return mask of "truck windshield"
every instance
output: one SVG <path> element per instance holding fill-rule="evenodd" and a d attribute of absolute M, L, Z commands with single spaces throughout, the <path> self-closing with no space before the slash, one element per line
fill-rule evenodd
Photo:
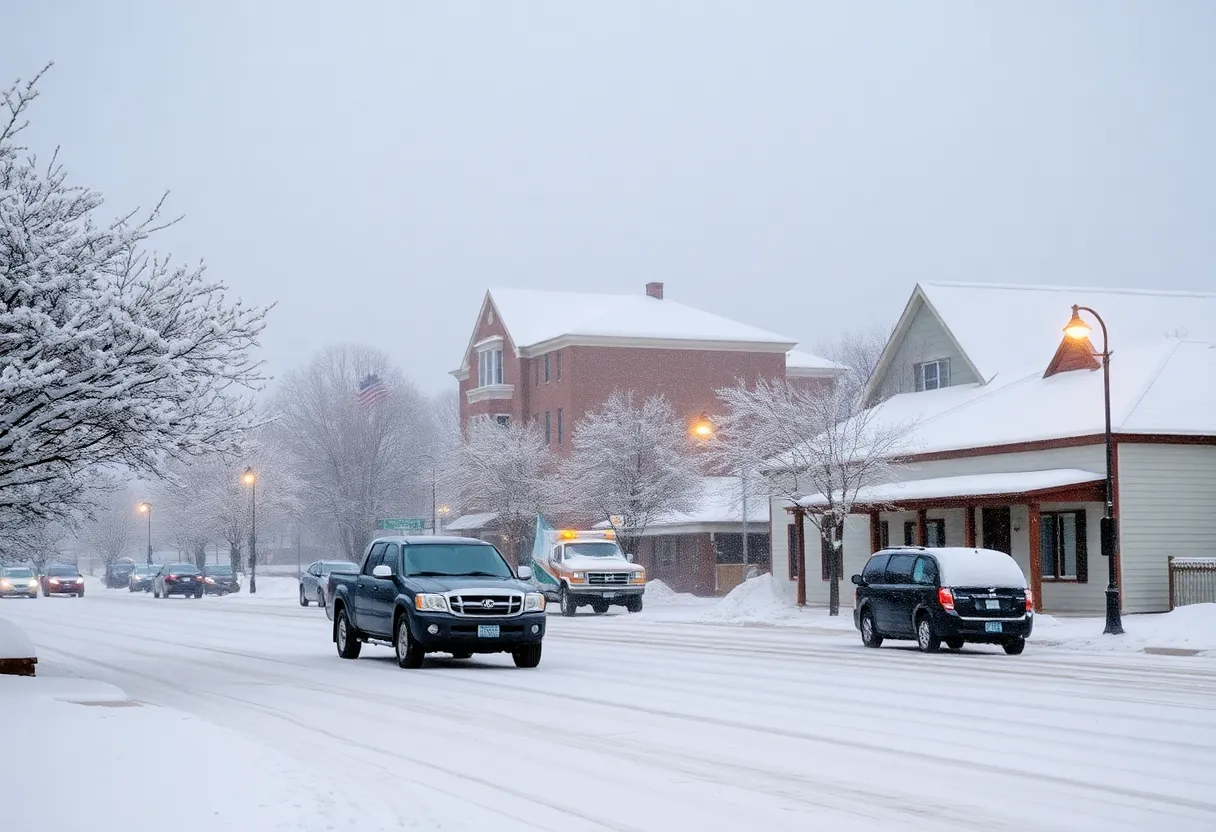
<path fill-rule="evenodd" d="M 406 575 L 419 576 L 479 576 L 513 578 L 512 570 L 494 547 L 489 545 L 439 544 L 416 544 L 405 546 L 404 565 Z"/>
<path fill-rule="evenodd" d="M 620 548 L 615 542 L 598 542 L 578 542 L 566 544 L 565 551 L 567 557 L 575 556 L 582 557 L 623 557 Z"/>

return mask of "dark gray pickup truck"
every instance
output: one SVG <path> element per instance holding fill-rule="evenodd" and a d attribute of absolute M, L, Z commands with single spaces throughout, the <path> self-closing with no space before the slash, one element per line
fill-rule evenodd
<path fill-rule="evenodd" d="M 529 567 L 521 567 L 517 576 L 495 547 L 480 540 L 454 537 L 408 536 L 378 538 L 370 544 L 357 574 L 333 572 L 329 577 L 327 604 L 333 620 L 332 636 L 341 658 L 357 659 L 364 641 L 393 647 L 401 668 L 420 668 L 427 653 L 447 653 L 459 659 L 486 653 L 510 652 L 517 667 L 533 668 L 539 665 L 546 622 L 545 597 L 526 581 L 532 576 Z"/>

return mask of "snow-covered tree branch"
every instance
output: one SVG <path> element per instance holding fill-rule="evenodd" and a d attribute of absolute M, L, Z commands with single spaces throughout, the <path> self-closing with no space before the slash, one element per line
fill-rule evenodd
<path fill-rule="evenodd" d="M 265 380 L 252 352 L 269 310 L 227 300 L 224 285 L 206 281 L 203 268 L 178 265 L 145 249 L 153 234 L 167 224 L 159 204 L 141 220 L 132 212 L 112 222 L 98 219 L 103 199 L 95 191 L 71 185 L 55 157 L 45 167 L 13 142 L 38 91 L 31 83 L 0 92 L 7 118 L 0 117 L 0 525 L 8 527 L 50 520 L 68 521 L 86 502 L 91 477 L 102 466 L 123 466 L 134 474 L 155 474 L 167 461 L 236 448 L 247 429 L 255 423 L 251 396 Z"/>
<path fill-rule="evenodd" d="M 450 467 L 446 470 L 444 478 L 451 492 L 457 495 L 464 509 L 496 513 L 495 524 L 505 540 L 507 558 L 515 558 L 522 543 L 526 541 L 534 526 L 537 514 L 543 512 L 550 503 L 550 481 L 554 468 L 553 458 L 539 425 L 515 423 L 503 426 L 487 418 L 471 421 Z"/>
<path fill-rule="evenodd" d="M 625 551 L 633 552 L 643 531 L 658 517 L 669 512 L 693 510 L 700 498 L 702 463 L 692 445 L 687 429 L 664 396 L 651 397 L 638 404 L 631 393 L 616 392 L 598 409 L 587 414 L 576 424 L 572 436 L 572 452 L 562 465 L 560 483 L 562 502 L 577 514 L 589 516 L 595 522 L 608 521 Z"/>
<path fill-rule="evenodd" d="M 82 542 L 97 555 L 107 569 L 120 557 L 132 555 L 138 544 L 138 523 L 137 502 L 131 497 L 126 485 L 114 483 L 95 500 L 96 508 L 92 517 L 81 531 Z"/>

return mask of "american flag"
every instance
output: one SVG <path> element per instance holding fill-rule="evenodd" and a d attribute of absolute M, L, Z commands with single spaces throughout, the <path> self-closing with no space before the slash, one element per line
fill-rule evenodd
<path fill-rule="evenodd" d="M 377 374 L 370 374 L 360 383 L 357 395 L 357 402 L 360 407 L 370 407 L 386 398 L 389 394 L 389 389 Z"/>

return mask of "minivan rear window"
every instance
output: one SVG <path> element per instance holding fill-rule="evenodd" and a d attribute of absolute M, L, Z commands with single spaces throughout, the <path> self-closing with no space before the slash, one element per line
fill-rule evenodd
<path fill-rule="evenodd" d="M 916 559 L 915 565 L 913 570 L 912 579 L 914 583 L 919 585 L 936 586 L 938 579 L 938 571 L 936 563 L 930 557 L 922 556 Z"/>
<path fill-rule="evenodd" d="M 915 559 L 915 555 L 901 553 L 892 555 L 887 567 L 887 583 L 894 584 L 912 584 L 912 572 Z"/>

